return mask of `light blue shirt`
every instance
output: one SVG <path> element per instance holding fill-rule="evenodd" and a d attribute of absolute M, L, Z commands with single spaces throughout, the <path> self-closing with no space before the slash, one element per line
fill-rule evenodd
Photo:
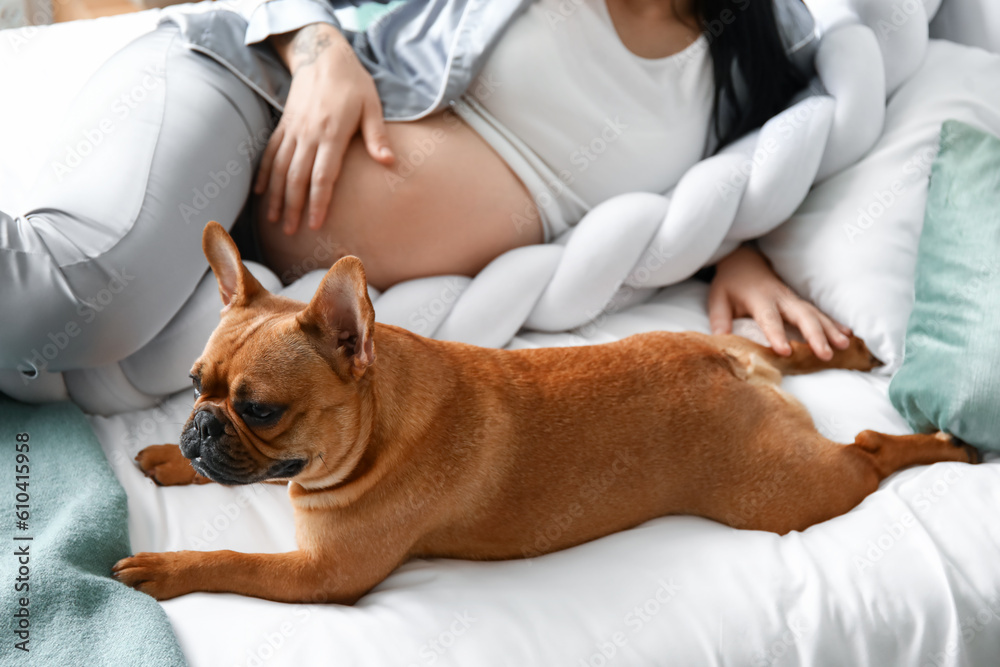
<path fill-rule="evenodd" d="M 262 45 L 269 36 L 290 32 L 318 21 L 341 28 L 377 85 L 386 119 L 396 121 L 415 120 L 445 108 L 467 90 L 509 24 L 535 0 L 408 0 L 374 22 L 365 32 L 344 31 L 333 10 L 363 4 L 367 0 L 239 0 L 167 8 L 163 20 L 177 23 L 193 49 L 205 53 L 233 71 L 278 109 L 282 108 L 291 79 L 273 50 Z M 784 46 L 795 65 L 810 75 L 818 37 L 811 15 L 801 0 L 773 0 Z"/>

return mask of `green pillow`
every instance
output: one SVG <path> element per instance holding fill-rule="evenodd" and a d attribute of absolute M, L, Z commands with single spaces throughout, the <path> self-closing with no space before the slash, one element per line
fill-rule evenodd
<path fill-rule="evenodd" d="M 933 166 L 917 262 L 914 307 L 908 323 L 903 364 L 889 386 L 892 403 L 918 433 L 940 429 L 980 448 L 1000 451 L 1000 139 L 957 121 L 946 121 L 942 127 L 938 157 Z"/>
<path fill-rule="evenodd" d="M 358 31 L 365 31 L 377 19 L 390 11 L 402 3 L 402 0 L 396 0 L 385 5 L 372 2 L 367 3 L 356 8 L 355 13 Z"/>

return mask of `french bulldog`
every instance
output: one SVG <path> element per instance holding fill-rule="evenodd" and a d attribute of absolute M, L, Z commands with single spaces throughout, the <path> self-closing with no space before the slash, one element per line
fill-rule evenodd
<path fill-rule="evenodd" d="M 298 549 L 287 553 L 249 554 L 230 551 L 139 553 L 115 564 L 114 577 L 161 600 L 197 591 L 230 592 L 278 601 L 354 603 L 409 558 L 517 559 L 565 549 L 669 514 L 699 515 L 737 528 L 788 533 L 845 513 L 876 489 L 882 479 L 903 467 L 942 461 L 977 462 L 976 451 L 941 433 L 894 436 L 864 430 L 852 444 L 839 444 L 819 435 L 807 410 L 780 387 L 782 375 L 836 368 L 866 371 L 877 363 L 859 338 L 824 362 L 798 342 L 788 358 L 739 336 L 652 332 L 601 345 L 507 351 L 425 338 L 399 327 L 376 323 L 361 260 L 348 255 L 331 267 L 308 305 L 267 292 L 243 265 L 234 242 L 219 224 L 207 225 L 202 243 L 224 302 L 220 322 L 191 371 L 197 399 L 177 445 L 153 446 L 136 457 L 143 472 L 163 485 L 214 482 L 231 485 L 286 479 L 293 508 Z"/>

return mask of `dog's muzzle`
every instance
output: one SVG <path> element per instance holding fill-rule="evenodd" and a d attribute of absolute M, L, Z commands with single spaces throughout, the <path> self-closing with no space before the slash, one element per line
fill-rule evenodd
<path fill-rule="evenodd" d="M 259 464 L 239 448 L 239 440 L 225 434 L 225 423 L 209 408 L 203 408 L 193 414 L 181 438 L 181 450 L 183 455 L 190 460 L 193 468 L 200 474 L 221 484 L 232 485 L 248 484 L 276 478 L 291 478 L 298 474 L 307 464 L 306 459 L 298 458 L 276 461 L 264 470 L 259 470 Z M 230 439 L 237 440 L 237 448 L 225 442 Z"/>
<path fill-rule="evenodd" d="M 201 456 L 202 450 L 208 448 L 224 434 L 225 426 L 211 410 L 203 409 L 198 411 L 193 415 L 190 426 L 185 432 L 181 440 L 181 449 L 184 456 L 192 460 Z"/>

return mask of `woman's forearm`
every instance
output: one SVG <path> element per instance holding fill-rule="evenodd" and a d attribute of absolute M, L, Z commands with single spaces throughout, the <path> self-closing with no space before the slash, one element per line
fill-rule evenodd
<path fill-rule="evenodd" d="M 308 66 L 325 57 L 349 53 L 353 58 L 353 51 L 342 33 L 335 26 L 325 23 L 313 23 L 293 32 L 272 36 L 270 42 L 286 66 L 293 75 L 300 69 Z"/>
<path fill-rule="evenodd" d="M 387 140 L 381 103 L 373 77 L 363 66 L 345 36 L 334 25 L 317 22 L 269 39 L 292 76 L 281 117 L 270 138 L 261 160 L 254 189 L 257 194 L 265 195 L 268 220 L 275 223 L 281 220 L 285 234 L 292 234 L 298 229 L 304 210 L 310 230 L 319 229 L 324 222 L 344 155 L 353 137 L 360 133 L 371 158 L 382 165 L 392 165 L 394 157 Z"/>

